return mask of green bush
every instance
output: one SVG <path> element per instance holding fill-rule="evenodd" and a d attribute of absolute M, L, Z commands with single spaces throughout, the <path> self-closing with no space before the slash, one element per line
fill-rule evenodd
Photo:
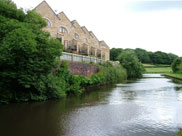
<path fill-rule="evenodd" d="M 57 85 L 63 90 L 59 92 L 65 92 L 65 94 L 70 95 L 81 94 L 86 87 L 104 84 L 114 83 L 119 82 L 123 80 L 126 80 L 127 76 L 126 71 L 123 67 L 119 66 L 114 66 L 114 67 L 108 64 L 105 64 L 99 65 L 99 72 L 89 77 L 85 77 L 80 75 L 77 76 L 71 75 L 68 69 L 67 63 L 63 61 L 60 68 L 59 69 L 54 76 L 55 76 L 59 79 L 56 79 L 58 83 Z M 62 82 L 62 84 L 59 84 L 59 82 Z M 60 91 L 56 91 L 54 92 L 58 92 Z M 59 87 L 58 88 L 59 90 Z"/>
<path fill-rule="evenodd" d="M 178 58 L 174 60 L 171 66 L 174 73 L 178 73 L 177 72 L 181 73 L 182 71 L 182 58 Z"/>
<path fill-rule="evenodd" d="M 126 50 L 124 51 L 119 55 L 118 59 L 123 67 L 127 70 L 128 79 L 129 78 L 137 78 L 142 76 L 142 73 L 144 69 L 142 64 L 139 61 L 134 51 L 130 50 Z"/>
<path fill-rule="evenodd" d="M 22 101 L 39 100 L 43 100 L 47 99 L 53 96 L 48 96 L 49 91 L 48 86 L 52 86 L 53 82 L 51 82 L 53 77 L 50 76 L 50 72 L 57 67 L 58 61 L 59 56 L 61 55 L 62 47 L 61 43 L 57 40 L 50 39 L 48 33 L 41 30 L 46 23 L 39 15 L 31 11 L 25 14 L 21 10 L 17 9 L 15 4 L 8 0 L 0 0 L 0 54 L 1 52 L 0 59 L 0 102 Z"/>

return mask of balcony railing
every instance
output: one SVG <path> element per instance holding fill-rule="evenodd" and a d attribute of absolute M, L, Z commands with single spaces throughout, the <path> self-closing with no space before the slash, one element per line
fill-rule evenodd
<path fill-rule="evenodd" d="M 102 64 L 107 62 L 107 61 L 93 57 L 89 56 L 80 55 L 71 53 L 63 52 L 62 53 L 62 57 L 61 55 L 60 59 L 63 60 L 74 62 L 81 62 L 92 63 L 90 62 L 97 64 L 101 63 Z M 118 65 L 121 63 L 110 61 L 108 61 L 114 65 Z"/>

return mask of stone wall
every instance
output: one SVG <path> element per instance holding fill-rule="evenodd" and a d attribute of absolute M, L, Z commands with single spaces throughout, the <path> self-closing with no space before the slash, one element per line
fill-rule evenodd
<path fill-rule="evenodd" d="M 72 62 L 68 63 L 68 64 L 71 74 L 76 75 L 82 75 L 88 77 L 92 75 L 93 74 L 97 73 L 99 70 L 98 66 L 84 63 L 76 62 Z"/>

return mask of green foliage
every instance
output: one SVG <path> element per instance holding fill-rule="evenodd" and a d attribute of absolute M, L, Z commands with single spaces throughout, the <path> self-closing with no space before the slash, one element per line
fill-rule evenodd
<path fill-rule="evenodd" d="M 171 66 L 174 73 L 178 72 L 181 73 L 182 71 L 182 58 L 178 58 L 174 60 Z"/>
<path fill-rule="evenodd" d="M 126 79 L 127 77 L 126 71 L 123 67 L 119 65 L 120 66 L 113 66 L 113 67 L 109 65 L 105 66 L 100 68 L 103 75 L 102 83 L 103 82 L 105 84 L 118 82 Z"/>
<path fill-rule="evenodd" d="M 177 136 L 182 136 L 182 130 L 181 128 L 177 134 Z"/>
<path fill-rule="evenodd" d="M 59 69 L 55 72 L 54 72 L 53 76 L 50 75 L 53 83 L 49 84 L 51 85 L 53 85 L 49 87 L 49 93 L 54 93 L 47 96 L 55 96 L 55 98 L 59 98 L 59 96 L 70 95 L 74 95 L 81 94 L 86 87 L 104 84 L 119 82 L 119 81 L 126 80 L 127 76 L 126 74 L 126 70 L 122 67 L 121 66 L 113 67 L 112 66 L 108 64 L 104 64 L 99 66 L 99 71 L 97 74 L 93 74 L 93 75 L 89 77 L 85 77 L 80 75 L 77 76 L 71 75 L 68 69 L 67 63 L 64 60 L 61 64 Z M 58 94 L 57 96 L 57 92 L 59 92 Z"/>
<path fill-rule="evenodd" d="M 120 48 L 116 49 L 117 48 L 112 48 L 110 51 L 110 57 L 111 55 L 110 59 L 116 61 L 118 57 L 122 52 L 127 50 L 134 51 L 138 58 L 140 62 L 149 64 L 153 63 L 151 64 L 163 64 L 172 65 L 170 64 L 174 61 L 173 60 L 177 58 L 178 56 L 171 53 L 165 53 L 160 51 L 154 52 L 149 52 L 143 49 L 137 48 L 135 50 L 131 49 L 125 49 L 125 50 Z"/>
<path fill-rule="evenodd" d="M 62 46 L 59 41 L 55 40 L 49 38 L 49 34 L 41 30 L 42 27 L 45 26 L 45 21 L 38 15 L 32 11 L 25 14 L 21 10 L 17 9 L 15 4 L 8 0 L 1 0 L 0 3 L 0 53 L 1 53 L 0 58 L 0 102 L 22 101 L 37 100 L 44 100 L 52 97 L 56 97 L 56 93 L 61 93 L 59 92 L 52 91 L 53 96 L 50 95 L 48 88 L 56 83 L 50 82 L 54 80 L 52 76 L 50 76 L 51 71 L 57 67 L 58 62 L 57 60 L 61 54 Z"/>
<path fill-rule="evenodd" d="M 23 21 L 26 15 L 24 13 L 21 9 L 17 9 L 16 5 L 10 0 L 0 0 L 0 15 L 5 17 L 7 18 L 19 20 L 19 21 Z"/>
<path fill-rule="evenodd" d="M 139 60 L 143 63 L 152 63 L 152 62 L 147 51 L 143 49 L 137 48 L 136 47 L 135 52 Z"/>
<path fill-rule="evenodd" d="M 127 51 L 123 51 L 119 56 L 118 59 L 123 67 L 127 70 L 128 79 L 129 78 L 137 78 L 142 76 L 143 68 L 142 64 L 139 61 L 134 51 L 129 50 L 125 50 Z"/>
<path fill-rule="evenodd" d="M 34 11 L 28 11 L 24 20 L 24 22 L 27 22 L 29 24 L 37 24 L 32 27 L 40 28 L 44 27 L 48 24 L 44 21 L 46 20 L 43 20 L 41 16 Z M 31 25 L 30 25 L 31 27 L 33 26 Z"/>
<path fill-rule="evenodd" d="M 117 57 L 122 53 L 123 49 L 119 48 L 112 48 L 110 51 L 110 60 L 115 61 L 117 61 Z"/>

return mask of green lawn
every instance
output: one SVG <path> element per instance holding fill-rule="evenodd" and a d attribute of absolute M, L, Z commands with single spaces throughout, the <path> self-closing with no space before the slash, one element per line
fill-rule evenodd
<path fill-rule="evenodd" d="M 143 64 L 143 65 L 145 69 L 145 73 L 160 73 L 167 76 L 178 79 L 180 79 L 181 81 L 182 77 L 182 73 L 173 73 L 171 67 L 168 65 L 159 65 L 147 64 Z"/>
<path fill-rule="evenodd" d="M 155 64 L 144 64 L 142 65 L 146 68 L 159 68 L 168 67 L 172 67 L 170 65 L 158 64 L 153 65 Z"/>
<path fill-rule="evenodd" d="M 178 136 L 182 136 L 182 130 L 181 128 L 177 135 Z"/>
<path fill-rule="evenodd" d="M 145 73 L 171 73 L 172 71 L 171 67 L 150 67 L 152 68 L 147 67 L 146 69 L 145 67 Z"/>
<path fill-rule="evenodd" d="M 176 78 L 181 79 L 182 79 L 182 73 L 165 73 L 164 75 Z"/>

